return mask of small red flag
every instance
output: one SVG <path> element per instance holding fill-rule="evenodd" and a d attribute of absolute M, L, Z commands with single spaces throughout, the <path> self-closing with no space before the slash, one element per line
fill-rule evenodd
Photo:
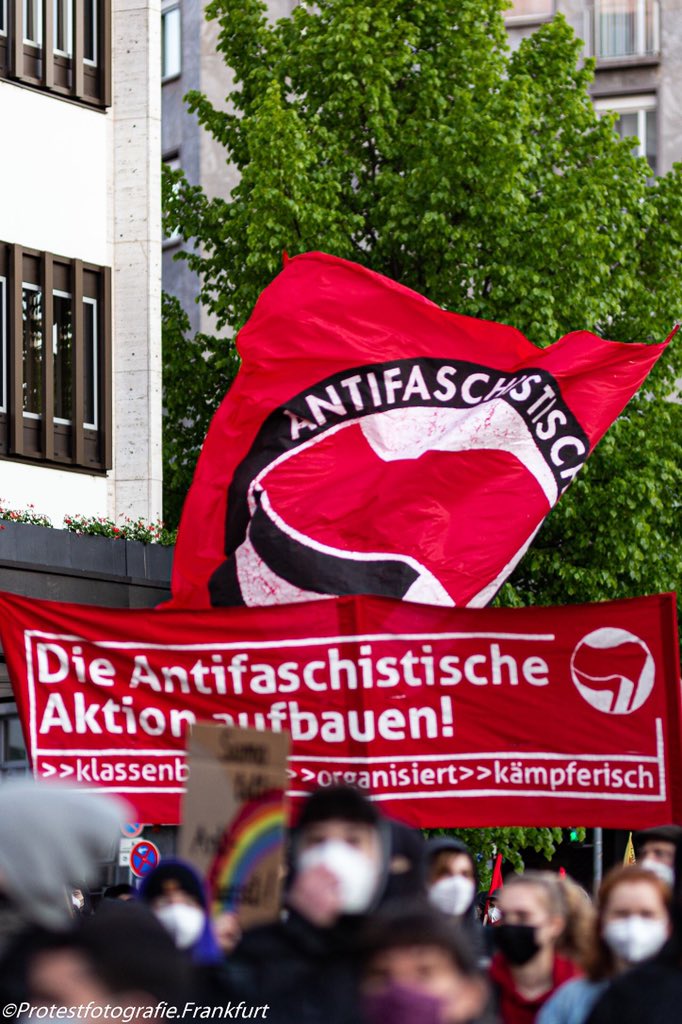
<path fill-rule="evenodd" d="M 503 879 L 501 867 L 503 859 L 502 854 L 498 853 L 496 859 L 492 874 L 491 882 L 489 892 L 489 897 L 497 889 L 503 887 Z"/>
<path fill-rule="evenodd" d="M 490 899 L 495 891 L 504 885 L 501 868 L 503 858 L 502 854 L 498 853 L 496 859 L 493 870 L 488 895 L 485 906 L 483 924 L 489 923 L 489 907 Z"/>

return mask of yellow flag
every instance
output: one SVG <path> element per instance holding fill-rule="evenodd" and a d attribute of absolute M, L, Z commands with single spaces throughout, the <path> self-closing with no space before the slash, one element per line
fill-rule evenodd
<path fill-rule="evenodd" d="M 624 866 L 627 866 L 635 864 L 636 860 L 632 837 L 632 831 L 629 835 L 625 851 L 623 861 Z"/>

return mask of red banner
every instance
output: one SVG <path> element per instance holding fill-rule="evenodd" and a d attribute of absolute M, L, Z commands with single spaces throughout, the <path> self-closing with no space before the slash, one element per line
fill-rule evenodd
<path fill-rule="evenodd" d="M 366 789 L 390 814 L 417 826 L 586 825 L 635 828 L 682 819 L 680 755 L 680 693 L 674 595 L 559 608 L 456 610 L 428 607 L 379 598 L 344 598 L 302 605 L 200 612 L 115 610 L 32 600 L 0 594 L 0 633 L 36 776 L 66 779 L 126 795 L 141 821 L 176 823 L 187 774 L 185 751 L 187 727 L 197 719 L 291 732 L 290 795 L 295 799 L 314 787 L 342 779 Z"/>
<path fill-rule="evenodd" d="M 237 343 L 243 363 L 209 430 L 185 506 L 174 561 L 173 590 L 175 607 L 254 606 L 308 600 L 327 595 L 368 593 L 436 605 L 485 607 L 526 551 L 542 521 L 581 468 L 588 455 L 644 379 L 666 345 L 618 344 L 578 330 L 540 351 L 513 327 L 448 313 L 415 292 L 355 264 L 313 252 L 292 259 L 261 296 Z"/>

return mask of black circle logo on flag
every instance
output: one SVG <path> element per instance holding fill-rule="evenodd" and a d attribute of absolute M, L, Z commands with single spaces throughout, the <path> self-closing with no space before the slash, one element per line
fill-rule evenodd
<path fill-rule="evenodd" d="M 469 362 L 419 358 L 355 367 L 319 382 L 276 409 L 265 420 L 248 453 L 236 469 L 228 490 L 224 561 L 212 575 L 209 586 L 212 605 L 260 605 L 347 594 L 372 594 L 441 605 L 454 605 L 452 575 L 461 577 L 467 605 L 487 604 L 529 545 L 541 520 L 570 483 L 589 454 L 587 437 L 563 400 L 556 380 L 544 370 L 528 368 L 514 375 Z M 497 545 L 510 520 L 532 523 L 493 581 L 478 581 L 470 567 L 469 551 Z"/>

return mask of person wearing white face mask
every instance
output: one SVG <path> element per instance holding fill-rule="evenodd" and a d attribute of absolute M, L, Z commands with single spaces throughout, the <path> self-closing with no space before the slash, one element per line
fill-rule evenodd
<path fill-rule="evenodd" d="M 207 900 L 202 881 L 195 870 L 190 864 L 175 858 L 164 858 L 159 865 L 143 879 L 139 891 L 140 900 L 148 904 L 157 917 L 170 933 L 179 949 L 187 950 L 196 962 L 209 963 L 220 959 L 221 955 L 212 933 L 207 913 Z"/>
<path fill-rule="evenodd" d="M 591 948 L 586 959 L 587 977 L 568 982 L 560 988 L 539 1013 L 536 1024 L 585 1024 L 598 1000 L 602 997 L 612 979 L 658 953 L 666 942 L 671 932 L 670 905 L 670 890 L 656 875 L 637 866 L 615 868 L 605 878 L 599 893 L 597 918 L 595 922 Z"/>
<path fill-rule="evenodd" d="M 428 841 L 426 846 L 428 899 L 430 903 L 449 916 L 461 918 L 470 912 L 473 914 L 478 883 L 476 864 L 467 846 L 455 837 L 438 837 Z"/>
<path fill-rule="evenodd" d="M 172 937 L 177 948 L 186 954 L 194 965 L 195 985 L 197 1002 L 208 1006 L 221 1005 L 232 996 L 231 984 L 226 970 L 224 954 L 217 940 L 208 911 L 209 903 L 203 880 L 192 865 L 178 858 L 164 858 L 156 868 L 143 879 L 139 889 L 139 899 L 147 904 Z"/>
<path fill-rule="evenodd" d="M 375 806 L 358 791 L 344 785 L 317 790 L 305 803 L 291 841 L 291 871 L 282 921 L 247 931 L 232 960 L 232 975 L 239 986 L 238 997 L 248 1002 L 268 1003 L 268 1024 L 346 1024 L 360 1020 L 359 997 L 360 950 L 359 940 L 370 912 L 380 903 L 390 877 L 393 856 L 391 823 L 380 816 Z"/>
<path fill-rule="evenodd" d="M 660 877 L 662 881 L 672 888 L 675 880 L 674 863 L 675 859 L 676 845 L 682 838 L 682 827 L 677 825 L 664 825 L 638 831 L 633 836 L 633 842 L 637 865 L 652 871 Z"/>
<path fill-rule="evenodd" d="M 630 969 L 611 983 L 589 1017 L 588 1024 L 679 1024 L 682 1019 L 682 842 L 678 842 L 675 858 L 675 871 L 676 883 L 673 892 L 671 915 L 672 919 L 672 930 L 671 937 L 656 956 Z"/>
<path fill-rule="evenodd" d="M 426 845 L 426 873 L 427 893 L 429 902 L 448 917 L 454 919 L 464 931 L 479 963 L 487 962 L 483 929 L 476 916 L 476 899 L 478 887 L 478 873 L 475 860 L 465 843 L 453 836 L 431 838 Z"/>

